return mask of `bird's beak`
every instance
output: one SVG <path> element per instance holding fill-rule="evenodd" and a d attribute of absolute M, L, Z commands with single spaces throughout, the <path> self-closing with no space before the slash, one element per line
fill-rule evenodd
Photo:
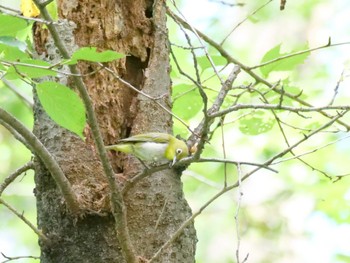
<path fill-rule="evenodd" d="M 177 160 L 177 157 L 175 155 L 171 164 L 172 167 L 176 162 Z"/>

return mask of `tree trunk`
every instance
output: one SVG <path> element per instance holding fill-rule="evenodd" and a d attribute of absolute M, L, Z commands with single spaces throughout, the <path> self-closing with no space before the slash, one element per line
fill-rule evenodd
<path fill-rule="evenodd" d="M 85 130 L 86 142 L 52 122 L 36 99 L 34 132 L 55 157 L 71 183 L 85 214 L 78 218 L 72 216 L 65 206 L 64 201 L 53 179 L 41 163 L 37 160 L 35 180 L 39 228 L 53 240 L 50 244 L 40 244 L 42 250 L 41 262 L 125 262 L 121 253 L 109 204 L 109 188 L 99 159 L 95 151 L 89 127 Z M 151 96 L 167 108 L 171 105 L 170 95 L 171 93 L 169 55 L 164 1 L 153 2 L 144 0 L 134 1 L 78 1 L 60 0 L 58 6 L 60 19 L 65 22 L 59 27 L 60 37 L 72 53 L 77 47 L 92 46 L 102 50 L 111 49 L 129 55 L 124 59 L 106 65 L 124 80 Z M 135 185 L 124 195 L 130 235 L 136 252 L 140 258 L 149 259 L 169 238 L 180 225 L 191 215 L 191 211 L 183 195 L 180 175 L 171 169 L 150 175 Z M 82 74 L 88 74 L 83 78 L 91 97 L 105 144 L 113 144 L 119 139 L 135 134 L 147 132 L 170 132 L 172 124 L 171 116 L 151 100 L 132 90 L 107 71 L 92 63 L 80 63 L 79 68 Z M 194 262 L 196 237 L 194 227 L 190 225 L 175 242 L 170 245 L 156 262 Z M 59 61 L 60 57 L 47 30 L 37 25 L 34 31 L 37 54 L 51 62 Z M 123 177 L 129 179 L 144 168 L 136 160 L 117 153 L 110 156 L 116 173 L 123 173 Z M 73 88 L 69 78 L 62 77 L 59 81 Z"/>

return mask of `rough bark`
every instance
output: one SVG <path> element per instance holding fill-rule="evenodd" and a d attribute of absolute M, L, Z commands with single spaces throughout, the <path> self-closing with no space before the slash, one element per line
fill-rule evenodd
<path fill-rule="evenodd" d="M 123 262 L 114 227 L 114 220 L 109 211 L 109 188 L 94 148 L 88 126 L 86 130 L 87 141 L 83 142 L 74 135 L 53 123 L 47 116 L 36 100 L 35 115 L 35 133 L 59 162 L 77 194 L 85 215 L 81 218 L 75 218 L 70 215 L 58 190 L 55 183 L 41 163 L 37 161 L 35 178 L 38 213 L 38 226 L 55 241 L 52 245 L 41 244 L 42 251 L 41 262 Z M 79 46 L 94 46 L 101 50 L 110 49 L 129 55 L 124 59 L 106 65 L 132 85 L 155 98 L 166 107 L 171 108 L 168 45 L 164 2 L 138 1 L 78 1 L 62 0 L 58 2 L 60 19 L 66 19 L 64 24 L 60 29 L 61 35 L 71 52 Z M 150 258 L 192 212 L 183 196 L 180 175 L 169 169 L 165 171 L 151 175 L 134 186 L 126 193 L 125 198 L 130 234 L 137 254 L 143 258 Z M 172 124 L 171 116 L 153 102 L 128 88 L 103 69 L 83 78 L 92 99 L 104 140 L 106 144 L 115 143 L 118 139 L 134 134 L 153 131 L 170 132 Z M 193 224 L 162 254 L 158 262 L 194 262 L 194 256 L 196 237 Z M 52 62 L 60 59 L 50 37 L 44 29 L 37 27 L 35 31 L 36 48 L 38 55 Z M 116 173 L 123 173 L 126 178 L 132 177 L 143 168 L 137 160 L 118 154 L 110 155 Z M 82 63 L 78 66 L 83 74 L 91 72 L 99 68 L 96 64 Z M 69 79 L 63 77 L 59 80 L 73 87 Z"/>

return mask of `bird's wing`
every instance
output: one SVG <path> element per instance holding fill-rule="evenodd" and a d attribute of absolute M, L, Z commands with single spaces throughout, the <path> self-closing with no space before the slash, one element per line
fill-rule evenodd
<path fill-rule="evenodd" d="M 158 143 L 166 143 L 170 141 L 171 135 L 162 133 L 147 133 L 145 134 L 141 134 L 137 135 L 127 138 L 119 140 L 119 142 L 147 142 L 152 141 Z"/>

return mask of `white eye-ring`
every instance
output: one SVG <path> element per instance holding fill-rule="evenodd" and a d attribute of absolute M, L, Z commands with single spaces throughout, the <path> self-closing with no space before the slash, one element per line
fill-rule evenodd
<path fill-rule="evenodd" d="M 182 149 L 176 149 L 176 153 L 177 155 L 182 153 Z"/>

